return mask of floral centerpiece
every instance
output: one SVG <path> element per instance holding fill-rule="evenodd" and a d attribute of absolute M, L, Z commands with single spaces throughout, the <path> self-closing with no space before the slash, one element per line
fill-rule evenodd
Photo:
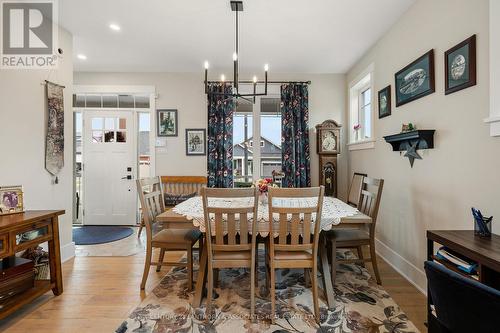
<path fill-rule="evenodd" d="M 263 179 L 258 179 L 254 184 L 255 187 L 259 190 L 260 194 L 260 200 L 263 204 L 267 203 L 267 199 L 268 191 L 270 187 L 279 187 L 275 184 L 274 184 L 272 179 L 270 178 L 261 178 Z"/>

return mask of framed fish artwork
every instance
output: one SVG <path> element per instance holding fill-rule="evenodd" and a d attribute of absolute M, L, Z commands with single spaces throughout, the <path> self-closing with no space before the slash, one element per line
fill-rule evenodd
<path fill-rule="evenodd" d="M 415 100 L 435 92 L 435 80 L 434 57 L 434 50 L 432 49 L 399 71 L 395 75 L 395 85 L 396 107 L 398 107 Z"/>
<path fill-rule="evenodd" d="M 447 95 L 472 86 L 476 85 L 476 34 L 467 39 L 445 52 L 445 95 Z"/>

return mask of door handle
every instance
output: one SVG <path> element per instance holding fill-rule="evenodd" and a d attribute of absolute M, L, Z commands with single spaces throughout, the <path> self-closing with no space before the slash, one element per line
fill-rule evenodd
<path fill-rule="evenodd" d="M 120 178 L 123 179 L 132 180 L 132 176 L 130 175 Z"/>

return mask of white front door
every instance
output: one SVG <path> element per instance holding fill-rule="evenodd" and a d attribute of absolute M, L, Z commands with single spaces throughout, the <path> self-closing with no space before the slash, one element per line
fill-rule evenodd
<path fill-rule="evenodd" d="M 130 111 L 84 111 L 83 159 L 84 185 L 84 205 L 83 224 L 88 225 L 136 225 L 137 195 L 135 182 L 137 161 L 136 135 L 134 113 Z"/>

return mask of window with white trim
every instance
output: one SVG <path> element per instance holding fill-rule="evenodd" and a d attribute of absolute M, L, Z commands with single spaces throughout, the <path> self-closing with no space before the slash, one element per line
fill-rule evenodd
<path fill-rule="evenodd" d="M 373 75 L 372 68 L 370 68 L 356 80 L 351 83 L 349 89 L 349 97 L 350 101 L 349 108 L 349 121 L 350 125 L 349 136 L 349 144 L 359 144 L 367 142 L 372 142 L 374 137 L 373 132 Z"/>

